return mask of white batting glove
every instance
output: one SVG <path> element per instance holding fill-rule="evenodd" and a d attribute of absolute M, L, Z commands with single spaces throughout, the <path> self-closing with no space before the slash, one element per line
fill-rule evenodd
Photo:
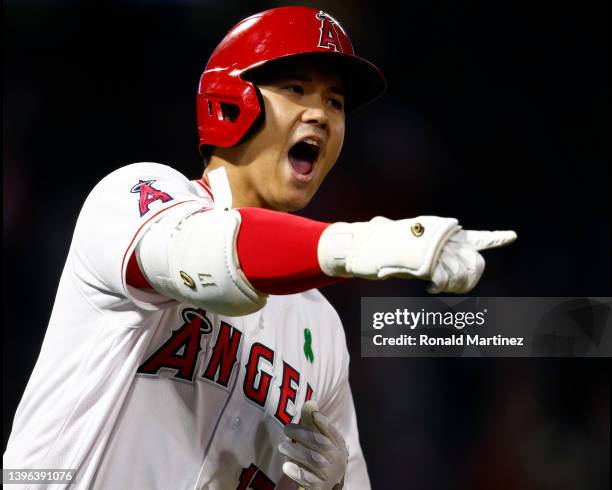
<path fill-rule="evenodd" d="M 432 281 L 429 293 L 448 292 L 463 293 L 472 289 L 480 278 L 484 269 L 484 259 L 477 251 L 509 244 L 517 238 L 514 231 L 462 231 L 456 219 L 431 216 L 423 216 L 412 219 L 392 220 L 382 217 L 377 217 L 368 222 L 348 223 L 333 223 L 323 233 L 319 241 L 318 250 L 319 265 L 326 275 L 341 277 L 358 277 L 368 279 L 384 279 L 388 277 L 415 278 Z"/>
<path fill-rule="evenodd" d="M 303 405 L 301 413 L 301 424 L 288 424 L 284 429 L 286 435 L 295 442 L 286 441 L 279 444 L 279 451 L 287 457 L 288 461 L 283 464 L 283 472 L 303 489 L 330 490 L 338 490 L 343 487 L 344 477 L 348 462 L 348 452 L 343 437 L 329 419 L 318 411 L 318 407 L 314 401 L 310 400 Z"/>

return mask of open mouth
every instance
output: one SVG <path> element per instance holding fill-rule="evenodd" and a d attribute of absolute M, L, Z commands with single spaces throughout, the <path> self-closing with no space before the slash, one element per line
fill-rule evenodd
<path fill-rule="evenodd" d="M 320 147 L 318 142 L 313 139 L 307 138 L 292 146 L 288 155 L 289 162 L 294 172 L 298 177 L 301 176 L 306 177 L 311 175 L 320 152 Z"/>

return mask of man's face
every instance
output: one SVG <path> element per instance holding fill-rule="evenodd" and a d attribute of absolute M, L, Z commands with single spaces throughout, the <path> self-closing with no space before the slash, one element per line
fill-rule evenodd
<path fill-rule="evenodd" d="M 256 196 L 254 200 L 259 206 L 280 211 L 295 211 L 306 206 L 339 156 L 344 139 L 345 123 L 343 88 L 340 76 L 313 63 L 295 63 L 282 73 L 276 73 L 257 84 L 262 94 L 265 107 L 265 119 L 260 129 L 244 143 L 236 147 L 238 160 L 235 174 L 239 179 L 240 193 Z"/>

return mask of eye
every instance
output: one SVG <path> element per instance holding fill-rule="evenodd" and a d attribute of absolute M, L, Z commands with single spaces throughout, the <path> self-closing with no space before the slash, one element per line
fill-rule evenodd
<path fill-rule="evenodd" d="M 342 101 L 339 99 L 334 98 L 330 98 L 328 102 L 336 109 L 338 110 L 342 110 L 344 109 L 344 105 Z"/>
<path fill-rule="evenodd" d="M 297 94 L 304 95 L 304 89 L 301 85 L 297 84 L 292 84 L 285 87 L 284 88 L 284 89 Z"/>

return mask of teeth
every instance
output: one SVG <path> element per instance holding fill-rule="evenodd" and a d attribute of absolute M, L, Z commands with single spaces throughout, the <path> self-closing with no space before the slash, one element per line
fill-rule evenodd
<path fill-rule="evenodd" d="M 307 138 L 301 141 L 303 141 L 304 142 L 314 146 L 319 147 L 319 142 L 311 138 Z"/>

